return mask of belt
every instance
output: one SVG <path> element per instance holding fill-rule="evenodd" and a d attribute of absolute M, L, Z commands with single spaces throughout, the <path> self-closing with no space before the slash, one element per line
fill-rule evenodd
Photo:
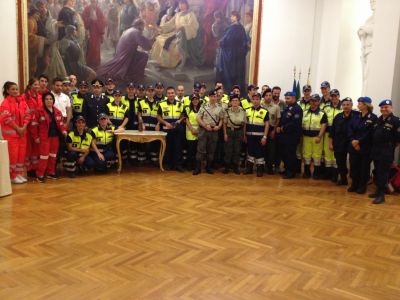
<path fill-rule="evenodd" d="M 239 127 L 235 128 L 236 127 L 231 127 L 227 126 L 227 130 L 228 129 L 232 131 L 238 131 L 243 129 L 243 127 Z"/>

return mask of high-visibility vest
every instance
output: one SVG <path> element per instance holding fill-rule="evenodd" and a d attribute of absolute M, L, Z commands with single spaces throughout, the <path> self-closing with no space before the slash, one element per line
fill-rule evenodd
<path fill-rule="evenodd" d="M 157 117 L 158 110 L 159 106 L 159 102 L 155 100 L 154 99 L 152 103 L 147 99 L 142 99 L 139 103 L 139 105 L 144 125 L 145 125 L 146 129 L 149 129 L 154 130 L 158 122 Z"/>
<path fill-rule="evenodd" d="M 111 148 L 113 140 L 114 140 L 114 133 L 115 127 L 113 126 L 109 126 L 104 130 L 100 127 L 98 126 L 92 129 L 92 135 L 95 140 L 96 145 L 98 148 L 100 152 L 102 152 L 106 149 Z"/>
<path fill-rule="evenodd" d="M 246 110 L 252 107 L 253 107 L 253 103 L 246 98 L 244 98 L 241 100 L 241 104 L 242 108 Z"/>
<path fill-rule="evenodd" d="M 79 94 L 73 94 L 72 97 L 72 104 L 73 112 L 74 114 L 78 114 L 82 113 L 83 104 L 84 102 L 84 98 L 80 97 L 79 98 Z"/>
<path fill-rule="evenodd" d="M 114 100 L 113 102 L 107 104 L 109 111 L 109 116 L 111 121 L 114 125 L 118 125 L 119 126 L 122 122 L 129 108 L 125 105 L 122 103 L 116 104 Z M 114 124 L 114 121 L 115 123 L 119 123 L 118 124 Z"/>
<path fill-rule="evenodd" d="M 199 126 L 197 120 L 197 116 L 198 112 L 196 112 L 193 110 L 188 106 L 184 108 L 186 109 L 185 110 L 188 120 L 193 128 L 194 129 L 198 130 Z M 188 126 L 186 126 L 186 139 L 189 141 L 194 141 L 198 139 L 198 137 L 192 134 L 192 133 Z"/>
<path fill-rule="evenodd" d="M 330 105 L 326 105 L 323 109 L 323 110 L 327 116 L 328 122 L 328 129 L 331 125 L 332 126 L 335 116 L 342 112 L 343 112 L 340 105 L 337 106 L 339 107 L 334 107 L 331 103 Z"/>
<path fill-rule="evenodd" d="M 310 108 L 310 106 L 309 102 L 306 102 L 303 97 L 299 102 L 298 100 L 298 103 L 302 109 L 303 111 L 304 112 Z"/>
<path fill-rule="evenodd" d="M 93 138 L 89 133 L 85 132 L 83 137 L 79 135 L 80 134 L 76 131 L 71 131 L 68 135 L 71 139 L 72 143 L 72 147 L 84 150 L 86 150 L 90 148 L 91 144 Z"/>
<path fill-rule="evenodd" d="M 322 126 L 321 121 L 325 114 L 322 110 L 318 109 L 316 111 L 312 111 L 309 109 L 304 113 L 302 121 L 303 135 L 311 137 L 315 137 L 319 135 L 320 130 Z"/>
<path fill-rule="evenodd" d="M 246 127 L 246 135 L 248 135 L 263 136 L 264 134 L 265 125 L 265 121 L 268 121 L 269 118 L 268 111 L 260 106 L 260 107 L 256 109 L 256 108 L 253 107 L 249 108 L 245 111 L 246 113 L 247 118 Z"/>
<path fill-rule="evenodd" d="M 175 100 L 171 103 L 167 101 L 160 102 L 160 106 L 162 114 L 161 116 L 165 121 L 169 122 L 173 122 L 178 121 L 180 117 L 183 110 L 183 104 Z"/>

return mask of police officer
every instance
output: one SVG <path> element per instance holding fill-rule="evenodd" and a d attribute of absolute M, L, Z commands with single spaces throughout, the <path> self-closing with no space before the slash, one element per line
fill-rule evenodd
<path fill-rule="evenodd" d="M 80 115 L 76 117 L 75 123 L 74 130 L 69 132 L 68 136 L 66 138 L 67 149 L 68 151 L 64 164 L 64 168 L 68 174 L 70 178 L 76 177 L 77 165 L 81 172 L 83 172 L 86 165 L 86 161 L 88 156 L 90 152 L 90 148 L 92 141 L 92 135 L 87 132 L 86 128 L 86 122 L 83 116 Z"/>
<path fill-rule="evenodd" d="M 176 99 L 177 101 L 182 103 L 185 106 L 189 106 L 191 102 L 190 97 L 185 95 L 185 89 L 184 85 L 180 84 L 176 86 Z"/>
<path fill-rule="evenodd" d="M 304 178 L 310 178 L 311 176 L 310 166 L 312 160 L 314 165 L 313 179 L 321 179 L 321 175 L 320 168 L 322 156 L 323 148 L 323 139 L 327 125 L 328 120 L 326 115 L 323 110 L 319 109 L 320 101 L 320 96 L 317 94 L 313 94 L 309 102 L 310 106 L 308 110 L 304 111 L 302 122 L 303 134 L 303 156 L 305 164 L 304 165 Z"/>
<path fill-rule="evenodd" d="M 110 102 L 108 97 L 102 94 L 103 82 L 97 79 L 96 79 L 91 82 L 93 94 L 91 94 L 83 104 L 82 114 L 86 121 L 89 128 L 95 127 L 97 124 L 98 118 L 100 114 L 104 114 L 108 115 L 109 111 L 107 105 Z"/>
<path fill-rule="evenodd" d="M 209 174 L 213 174 L 212 165 L 215 151 L 218 139 L 218 131 L 222 128 L 223 115 L 223 111 L 221 106 L 217 102 L 217 94 L 215 90 L 214 90 L 209 93 L 209 102 L 201 107 L 197 116 L 197 121 L 200 127 L 199 129 L 198 142 L 197 152 L 196 157 L 196 167 L 194 171 L 193 170 L 193 175 L 197 175 L 201 173 L 201 165 L 203 160 L 206 159 L 207 160 L 206 171 Z"/>
<path fill-rule="evenodd" d="M 76 93 L 72 94 L 72 101 L 73 119 L 76 120 L 79 115 L 82 115 L 83 106 L 84 102 L 90 94 L 89 95 L 88 88 L 88 83 L 85 81 L 81 81 L 79 84 L 79 89 L 78 93 Z"/>
<path fill-rule="evenodd" d="M 372 140 L 372 132 L 378 119 L 376 115 L 372 113 L 373 109 L 371 97 L 360 97 L 358 100 L 358 107 L 360 114 L 354 117 L 349 124 L 349 133 L 350 143 L 349 147 L 350 161 L 350 174 L 352 179 L 352 183 L 347 192 L 355 192 L 360 194 L 364 194 L 367 188 L 367 184 L 370 177 L 370 166 L 371 160 L 370 155 Z"/>
<path fill-rule="evenodd" d="M 338 181 L 337 180 L 337 185 L 348 185 L 347 175 L 348 173 L 347 164 L 348 148 L 350 143 L 349 138 L 349 125 L 352 119 L 360 113 L 352 109 L 353 103 L 351 98 L 347 97 L 342 100 L 341 106 L 343 111 L 335 116 L 333 120 L 332 125 L 329 131 L 329 148 L 334 151 L 334 154 L 337 166 L 338 172 L 340 177 Z"/>
<path fill-rule="evenodd" d="M 167 141 L 165 158 L 169 169 L 173 170 L 177 170 L 179 172 L 183 172 L 184 170 L 182 166 L 182 136 L 184 133 L 183 127 L 181 123 L 183 119 L 182 113 L 183 111 L 183 104 L 175 100 L 175 96 L 176 96 L 174 87 L 169 87 L 166 89 L 167 95 L 167 101 L 160 101 L 157 118 L 159 122 L 163 125 L 163 129 L 167 134 L 166 141 Z"/>
<path fill-rule="evenodd" d="M 334 153 L 333 149 L 331 149 L 329 141 L 329 133 L 335 116 L 342 112 L 341 106 L 340 95 L 339 91 L 336 89 L 332 89 L 330 92 L 330 99 L 331 99 L 330 103 L 324 106 L 323 110 L 326 114 L 328 119 L 327 128 L 323 141 L 324 145 L 323 151 L 324 155 L 325 169 L 324 179 L 328 179 L 336 183 L 338 179 L 338 171 Z"/>
<path fill-rule="evenodd" d="M 393 115 L 392 100 L 382 100 L 379 104 L 381 115 L 378 120 L 373 132 L 372 141 L 371 158 L 373 159 L 375 171 L 375 176 L 376 192 L 368 196 L 373 199 L 374 197 L 373 204 L 380 204 L 385 202 L 384 196 L 387 183 L 388 183 L 390 168 L 394 160 L 394 153 L 395 149 L 400 143 L 400 119 Z"/>
<path fill-rule="evenodd" d="M 116 156 L 113 147 L 115 127 L 109 124 L 109 119 L 107 115 L 103 113 L 101 113 L 98 118 L 98 124 L 96 127 L 92 128 L 90 132 L 92 136 L 92 150 L 88 157 L 87 156 L 86 164 L 89 169 L 93 169 L 101 171 L 105 171 L 115 162 Z"/>
<path fill-rule="evenodd" d="M 303 112 L 309 109 L 310 105 L 309 102 L 311 98 L 311 94 L 312 90 L 310 85 L 304 85 L 303 88 L 303 97 L 298 102 L 303 111 Z"/>
<path fill-rule="evenodd" d="M 283 175 L 283 179 L 290 179 L 295 177 L 297 169 L 296 156 L 296 149 L 301 137 L 302 131 L 302 122 L 303 112 L 300 106 L 296 102 L 296 96 L 294 92 L 286 92 L 285 95 L 286 107 L 282 113 L 280 123 L 277 129 L 279 147 L 285 167 L 285 171 Z"/>
<path fill-rule="evenodd" d="M 235 174 L 240 174 L 240 153 L 244 137 L 244 133 L 243 129 L 245 124 L 247 120 L 245 111 L 240 105 L 240 95 L 235 93 L 230 95 L 230 106 L 225 111 L 223 126 L 224 134 L 224 143 L 225 141 L 224 150 L 224 157 L 225 167 L 223 173 L 227 175 L 232 167 Z"/>
<path fill-rule="evenodd" d="M 138 110 L 139 130 L 144 131 L 144 130 L 153 131 L 160 131 L 160 124 L 157 119 L 157 116 L 160 102 L 154 99 L 154 87 L 151 85 L 149 85 L 146 90 L 146 99 L 141 100 L 139 101 Z M 139 145 L 139 155 L 138 160 L 142 162 L 146 160 L 146 147 L 150 155 L 150 159 L 154 164 L 158 164 L 158 155 L 160 146 L 159 141 L 152 141 L 148 145 L 142 144 Z"/>
<path fill-rule="evenodd" d="M 198 142 L 199 126 L 197 120 L 197 115 L 200 109 L 201 105 L 200 100 L 198 94 L 194 94 L 190 96 L 191 102 L 189 106 L 185 106 L 183 113 L 185 119 L 186 127 L 186 132 L 187 156 L 187 163 L 186 165 L 188 170 L 193 171 L 195 167 L 196 159 L 196 155 Z"/>
<path fill-rule="evenodd" d="M 117 128 L 125 128 L 129 120 L 129 107 L 122 103 L 121 98 L 122 100 L 122 94 L 120 90 L 115 90 L 114 92 L 113 101 L 108 103 L 107 105 L 109 112 L 109 117 L 112 124 Z"/>
<path fill-rule="evenodd" d="M 264 156 L 265 154 L 265 146 L 267 142 L 268 133 L 269 127 L 269 120 L 268 111 L 264 108 L 261 107 L 261 96 L 258 92 L 252 96 L 252 100 L 253 106 L 246 110 L 247 121 L 245 125 L 245 133 L 247 144 L 247 156 L 246 169 L 244 174 L 252 174 L 254 165 L 255 163 L 256 167 L 257 177 L 261 177 L 263 176 L 265 160 Z"/>
<path fill-rule="evenodd" d="M 138 107 L 138 103 L 136 95 L 136 87 L 133 82 L 132 82 L 127 85 L 126 90 L 126 94 L 122 98 L 122 103 L 129 107 L 128 112 L 129 110 L 129 119 L 127 124 L 126 129 L 131 130 L 138 130 L 138 122 L 137 115 Z M 137 150 L 138 144 L 134 142 L 129 142 L 128 147 L 129 158 L 130 162 L 135 163 L 137 160 Z"/>

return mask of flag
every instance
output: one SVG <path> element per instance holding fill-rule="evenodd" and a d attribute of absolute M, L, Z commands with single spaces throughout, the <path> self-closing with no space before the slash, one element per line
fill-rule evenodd
<path fill-rule="evenodd" d="M 293 93 L 296 93 L 296 79 L 294 79 L 292 90 Z"/>
<path fill-rule="evenodd" d="M 295 93 L 296 91 L 296 99 L 299 100 L 301 99 L 300 84 L 300 79 L 297 83 L 296 89 Z"/>

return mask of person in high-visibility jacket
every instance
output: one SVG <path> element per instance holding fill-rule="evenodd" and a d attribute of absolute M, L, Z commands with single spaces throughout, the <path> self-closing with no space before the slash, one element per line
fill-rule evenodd
<path fill-rule="evenodd" d="M 331 101 L 328 105 L 324 106 L 323 110 L 326 114 L 328 119 L 327 128 L 324 137 L 324 147 L 323 156 L 325 164 L 325 170 L 324 179 L 330 179 L 331 181 L 336 183 L 338 179 L 338 172 L 337 165 L 334 152 L 333 147 L 330 147 L 329 134 L 334 119 L 337 115 L 343 111 L 341 107 L 340 94 L 337 89 L 330 90 L 330 97 Z"/>
<path fill-rule="evenodd" d="M 83 116 L 78 116 L 75 121 L 74 130 L 70 131 L 66 139 L 67 148 L 68 152 L 64 164 L 64 168 L 70 178 L 74 178 L 77 172 L 77 167 L 82 174 L 85 170 L 86 162 L 87 158 L 90 152 L 90 149 L 93 137 L 86 129 L 86 122 Z"/>
<path fill-rule="evenodd" d="M 175 100 L 175 96 L 176 96 L 174 87 L 169 87 L 166 89 L 167 95 L 167 101 L 161 101 L 158 109 L 157 118 L 159 122 L 163 125 L 163 130 L 167 132 L 166 141 L 166 149 L 165 158 L 166 164 L 169 169 L 178 171 L 179 173 L 184 171 L 182 164 L 182 135 L 184 134 L 184 130 L 182 124 L 183 117 L 182 114 L 183 108 L 183 104 Z"/>
<path fill-rule="evenodd" d="M 257 178 L 263 176 L 264 171 L 265 157 L 265 146 L 267 141 L 269 126 L 269 115 L 267 110 L 261 107 L 261 96 L 258 92 L 252 96 L 252 104 L 254 105 L 246 110 L 247 121 L 245 125 L 245 139 L 247 142 L 247 154 L 246 169 L 244 174 L 252 174 L 254 165 L 256 165 Z"/>
<path fill-rule="evenodd" d="M 12 183 L 19 184 L 27 182 L 27 179 L 22 176 L 24 166 L 26 150 L 27 128 L 32 118 L 28 105 L 23 97 L 18 96 L 18 86 L 16 83 L 7 81 L 3 87 L 3 93 L 4 99 L 1 103 L 0 108 L 0 123 L 3 137 L 8 143 L 8 147 L 10 167 L 10 178 Z"/>
<path fill-rule="evenodd" d="M 160 124 L 157 119 L 157 115 L 160 103 L 160 102 L 154 99 L 154 87 L 151 85 L 149 85 L 146 90 L 146 98 L 139 101 L 138 108 L 139 131 L 160 131 Z M 158 162 L 158 155 L 160 147 L 159 141 L 154 141 L 147 144 L 139 144 L 139 155 L 138 159 L 140 163 L 146 160 L 146 151 L 149 155 L 149 159 L 155 164 L 159 163 Z"/>
<path fill-rule="evenodd" d="M 89 91 L 89 86 L 88 82 L 82 80 L 79 84 L 79 92 L 72 95 L 72 102 L 73 118 L 74 122 L 73 122 L 75 125 L 75 121 L 78 116 L 83 114 L 83 109 L 84 101 L 90 96 Z"/>
<path fill-rule="evenodd" d="M 36 111 L 43 106 L 42 98 L 42 94 L 39 92 L 40 88 L 39 80 L 35 78 L 29 79 L 29 81 L 24 93 L 21 95 L 25 100 L 30 110 L 30 113 L 33 117 Z M 39 160 L 39 144 L 35 143 L 33 139 L 31 134 L 27 134 L 27 145 L 25 163 L 26 168 L 28 177 L 36 177 L 36 170 L 38 166 Z M 32 122 L 30 122 L 27 131 L 30 132 L 31 130 Z"/>
<path fill-rule="evenodd" d="M 138 105 L 139 100 L 144 99 L 144 92 L 145 88 L 141 83 L 136 87 L 134 83 L 132 82 L 127 85 L 126 90 L 126 94 L 121 98 L 122 103 L 129 107 L 129 119 L 128 123 L 126 127 L 127 130 L 138 130 L 138 121 L 137 117 Z M 138 148 L 139 144 L 135 142 L 128 142 L 128 149 L 129 161 L 132 163 L 136 163 L 137 161 Z M 136 94 L 137 91 L 137 96 Z"/>
<path fill-rule="evenodd" d="M 298 102 L 298 103 L 303 111 L 304 112 L 305 112 L 310 108 L 310 104 L 311 94 L 312 90 L 310 85 L 306 85 L 304 86 L 303 87 L 303 97 Z M 301 174 L 301 167 L 303 159 L 302 155 L 303 151 L 303 143 L 302 138 L 299 143 L 296 150 L 297 164 L 297 172 Z"/>
<path fill-rule="evenodd" d="M 327 122 L 327 117 L 325 113 L 319 108 L 320 102 L 320 98 L 318 94 L 314 94 L 310 100 L 310 108 L 306 111 L 304 113 L 302 121 L 303 135 L 303 156 L 305 164 L 304 167 L 304 177 L 307 178 L 311 177 L 311 173 L 310 169 L 311 161 L 313 161 L 314 166 L 313 179 L 321 179 L 321 174 L 320 169 L 323 150 L 323 137 L 326 130 Z"/>
<path fill-rule="evenodd" d="M 247 109 L 252 107 L 253 106 L 252 99 L 253 95 L 257 93 L 259 87 L 253 84 L 249 84 L 247 90 L 248 90 L 248 94 L 247 97 L 242 99 L 241 101 L 241 105 L 243 109 L 247 110 Z"/>
<path fill-rule="evenodd" d="M 186 129 L 187 153 L 187 161 L 186 165 L 188 170 L 194 170 L 196 162 L 196 157 L 197 147 L 198 141 L 199 127 L 197 120 L 197 115 L 199 111 L 201 106 L 199 97 L 197 94 L 193 94 L 190 98 L 191 102 L 189 106 L 184 106 L 183 116 L 185 117 Z"/>
<path fill-rule="evenodd" d="M 114 139 L 115 128 L 113 125 L 109 125 L 109 119 L 107 115 L 103 113 L 101 113 L 98 118 L 98 126 L 91 129 L 90 133 L 92 136 L 91 152 L 87 158 L 86 163 L 88 169 L 93 169 L 100 171 L 105 171 L 115 162 L 116 156 L 113 145 Z"/>
<path fill-rule="evenodd" d="M 43 107 L 36 111 L 34 119 L 35 125 L 31 133 L 36 143 L 40 145 L 39 150 L 40 158 L 38 167 L 36 171 L 36 177 L 38 182 L 43 183 L 45 180 L 45 175 L 50 179 L 58 179 L 58 175 L 56 173 L 56 166 L 57 154 L 60 142 L 60 133 L 65 137 L 67 136 L 67 130 L 64 123 L 64 119 L 60 110 L 59 110 L 54 106 L 55 98 L 52 93 L 47 93 L 43 95 Z"/>

